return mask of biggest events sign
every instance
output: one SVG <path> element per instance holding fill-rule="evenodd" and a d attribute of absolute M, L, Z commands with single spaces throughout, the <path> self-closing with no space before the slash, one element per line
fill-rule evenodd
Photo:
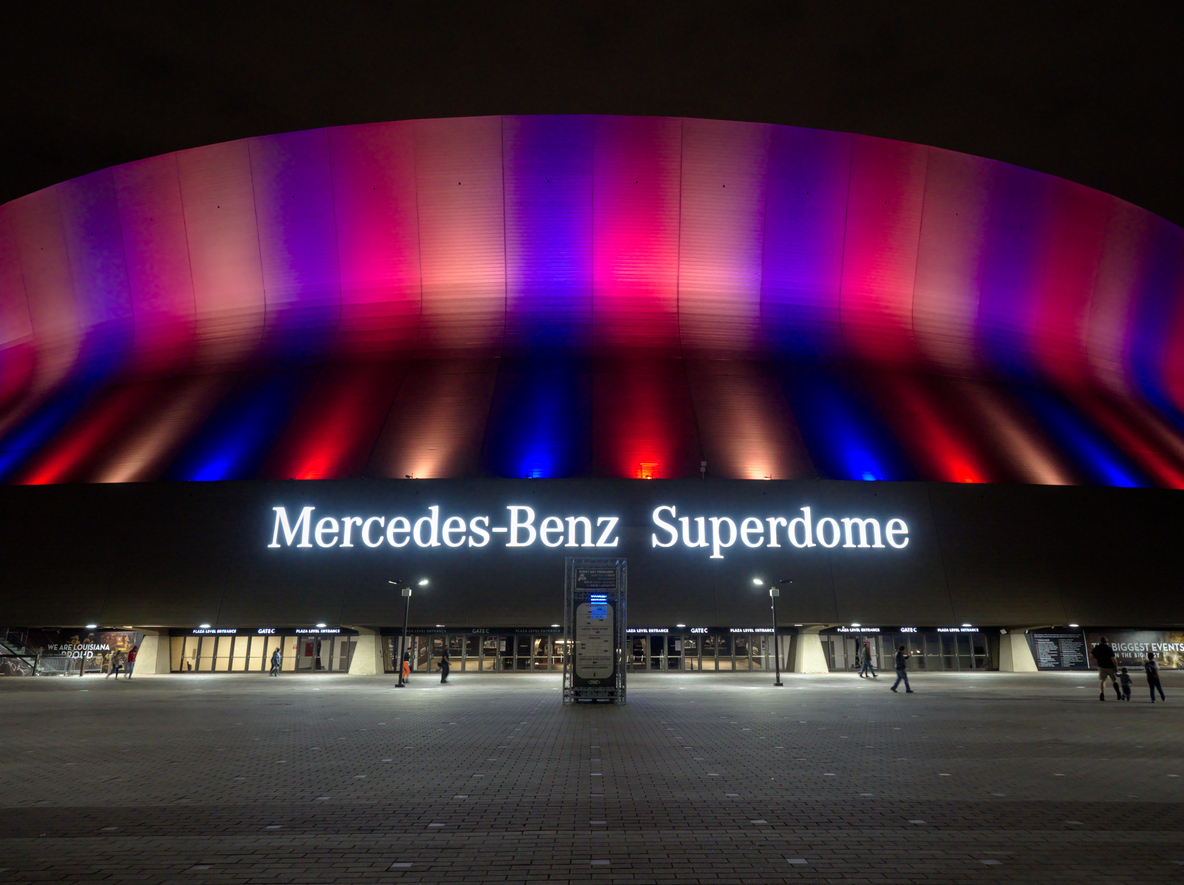
<path fill-rule="evenodd" d="M 492 544 L 512 548 L 619 548 L 621 516 L 612 514 L 541 513 L 526 504 L 508 504 L 497 511 L 482 513 L 448 512 L 433 503 L 418 512 L 385 514 L 363 511 L 318 512 L 316 504 L 289 509 L 286 505 L 272 506 L 270 516 L 270 549 L 389 549 L 446 547 L 456 549 L 485 548 Z M 722 559 L 733 551 L 776 549 L 845 548 L 887 552 L 904 550 L 910 543 L 908 522 L 898 514 L 817 514 L 812 506 L 731 515 L 694 510 L 671 503 L 658 503 L 652 509 L 649 545 L 652 549 L 697 551 L 711 559 Z"/>
<path fill-rule="evenodd" d="M 1120 630 L 1091 630 L 1085 633 L 1090 651 L 1105 637 L 1113 649 L 1120 667 L 1141 668 L 1149 653 L 1153 653 L 1161 669 L 1184 669 L 1184 631 Z M 1091 657 L 1091 665 L 1096 665 Z"/>

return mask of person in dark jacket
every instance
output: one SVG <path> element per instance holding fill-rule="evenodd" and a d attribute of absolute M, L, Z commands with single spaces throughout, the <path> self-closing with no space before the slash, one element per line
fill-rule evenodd
<path fill-rule="evenodd" d="M 447 646 L 445 645 L 442 650 L 440 663 L 441 679 L 442 684 L 446 683 L 447 681 L 450 670 L 450 659 Z"/>
<path fill-rule="evenodd" d="M 1164 694 L 1160 680 L 1158 663 L 1153 652 L 1148 652 L 1147 659 L 1144 663 L 1144 667 L 1148 684 L 1150 689 L 1151 702 L 1155 703 L 1156 690 L 1158 690 L 1161 700 L 1166 702 L 1166 698 Z"/>
<path fill-rule="evenodd" d="M 896 681 L 891 688 L 892 692 L 897 692 L 897 686 L 903 681 L 906 688 L 906 693 L 913 693 L 907 675 L 907 655 L 905 646 L 901 644 L 894 656 L 894 664 L 897 675 Z"/>
<path fill-rule="evenodd" d="M 273 652 L 271 659 L 271 667 L 269 675 L 277 677 L 279 675 L 282 662 L 282 653 L 280 648 L 276 648 Z"/>
<path fill-rule="evenodd" d="M 1118 700 L 1123 700 L 1118 677 L 1117 663 L 1114 651 L 1107 641 L 1106 637 L 1101 636 L 1098 643 L 1091 652 L 1098 666 L 1100 687 L 1099 701 L 1105 701 L 1105 682 L 1107 678 L 1111 679 Z"/>
<path fill-rule="evenodd" d="M 869 674 L 873 678 L 877 678 L 877 674 L 872 663 L 870 643 L 864 643 L 861 655 L 862 663 L 859 676 L 866 678 Z"/>

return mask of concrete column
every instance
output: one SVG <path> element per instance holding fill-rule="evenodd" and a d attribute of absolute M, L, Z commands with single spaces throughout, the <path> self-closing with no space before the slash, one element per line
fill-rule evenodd
<path fill-rule="evenodd" d="M 794 654 L 792 672 L 798 673 L 817 674 L 829 673 L 829 668 L 827 660 L 822 648 L 819 633 L 823 626 L 800 628 L 793 645 Z"/>
<path fill-rule="evenodd" d="M 170 638 L 167 631 L 151 631 L 138 628 L 144 633 L 137 655 L 133 677 L 157 675 L 168 675 L 171 671 L 171 659 Z"/>
<path fill-rule="evenodd" d="M 358 632 L 355 649 L 348 672 L 349 675 L 383 675 L 385 671 L 381 634 L 377 629 L 357 627 Z"/>
<path fill-rule="evenodd" d="M 1000 635 L 999 671 L 1004 672 L 1037 672 L 1037 666 L 1026 637 L 1027 628 L 1008 628 L 1008 632 Z"/>

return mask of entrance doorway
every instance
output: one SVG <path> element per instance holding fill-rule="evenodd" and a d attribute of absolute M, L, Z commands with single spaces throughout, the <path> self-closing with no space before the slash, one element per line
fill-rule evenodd
<path fill-rule="evenodd" d="M 873 667 L 892 670 L 895 650 L 903 644 L 909 656 L 908 669 L 938 671 L 981 671 L 993 668 L 994 655 L 988 635 L 981 631 L 961 633 L 920 630 L 905 632 L 892 631 L 873 635 L 822 634 L 821 639 L 831 672 L 855 670 L 857 657 L 866 642 L 870 647 Z"/>
<path fill-rule="evenodd" d="M 727 633 L 703 634 L 656 633 L 652 634 L 633 634 L 628 641 L 628 666 L 631 671 L 742 672 L 771 670 L 774 666 L 773 653 L 774 643 L 772 634 Z M 788 644 L 782 643 L 783 653 Z"/>
<path fill-rule="evenodd" d="M 171 670 L 178 673 L 203 672 L 266 672 L 270 670 L 272 654 L 279 648 L 282 657 L 281 672 L 348 672 L 356 642 L 356 636 L 344 634 L 315 636 L 308 635 L 246 634 L 191 634 L 170 636 Z"/>
<path fill-rule="evenodd" d="M 447 644 L 452 672 L 561 672 L 563 665 L 563 638 L 558 632 L 472 633 L 421 633 L 408 636 L 412 672 L 438 673 L 441 652 Z M 387 672 L 395 673 L 394 660 L 402 636 L 398 634 L 383 636 L 384 660 Z"/>

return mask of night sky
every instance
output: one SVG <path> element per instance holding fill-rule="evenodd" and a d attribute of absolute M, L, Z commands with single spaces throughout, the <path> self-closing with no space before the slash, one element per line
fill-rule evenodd
<path fill-rule="evenodd" d="M 1037 169 L 1102 189 L 1184 224 L 1184 174 L 1180 146 L 1184 83 L 1184 36 L 1172 4 L 1141 6 L 1091 4 L 999 5 L 790 3 L 446 3 L 336 3 L 314 6 L 285 3 L 9 3 L 0 34 L 0 202 L 98 168 L 174 150 L 248 136 L 330 125 L 424 117 L 511 113 L 586 113 L 680 115 L 777 123 L 863 133 L 946 147 Z"/>

